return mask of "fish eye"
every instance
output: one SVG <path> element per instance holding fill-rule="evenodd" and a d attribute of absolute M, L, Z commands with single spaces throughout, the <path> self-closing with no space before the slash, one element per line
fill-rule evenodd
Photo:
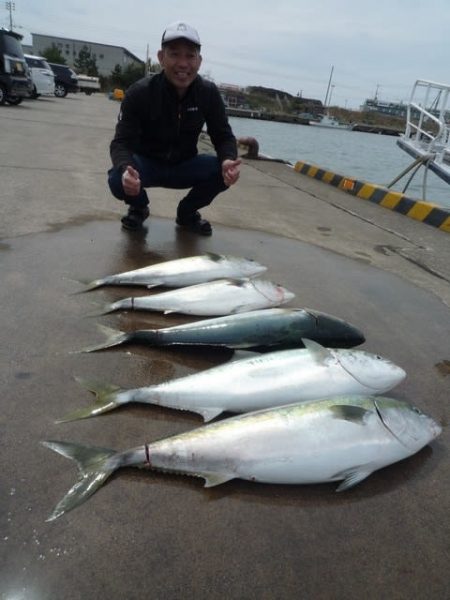
<path fill-rule="evenodd" d="M 380 355 L 376 355 L 376 359 L 379 360 L 381 360 L 381 356 Z"/>

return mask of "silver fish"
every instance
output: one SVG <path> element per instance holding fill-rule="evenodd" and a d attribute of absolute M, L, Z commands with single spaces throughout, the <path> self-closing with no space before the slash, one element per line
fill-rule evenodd
<path fill-rule="evenodd" d="M 85 388 L 96 394 L 96 404 L 78 410 L 57 421 L 62 422 L 99 415 L 131 402 L 151 404 L 195 412 L 201 415 L 206 422 L 226 411 L 241 413 L 297 402 L 302 402 L 339 395 L 381 394 L 391 389 L 402 381 L 406 375 L 405 371 L 387 359 L 364 351 L 339 349 L 335 350 L 328 349 L 311 340 L 303 339 L 305 349 L 286 350 L 259 355 L 229 363 L 184 377 L 147 387 L 125 390 L 112 385 L 100 384 L 77 379 Z"/>
<path fill-rule="evenodd" d="M 223 278 L 240 278 L 251 277 L 266 271 L 266 267 L 251 259 L 211 253 L 207 253 L 203 255 L 184 258 L 160 263 L 135 270 L 107 276 L 90 282 L 83 291 L 89 291 L 104 286 L 137 285 L 149 288 L 158 286 L 175 287 L 183 287 Z"/>
<path fill-rule="evenodd" d="M 122 467 L 139 467 L 199 477 L 205 479 L 205 487 L 212 487 L 236 478 L 258 482 L 280 484 L 312 484 L 326 482 L 342 481 L 336 491 L 348 490 L 377 470 L 413 455 L 441 433 L 441 428 L 434 420 L 406 402 L 389 398 L 388 397 L 335 397 L 329 399 L 285 406 L 249 413 L 203 426 L 188 432 L 120 452 L 103 448 L 91 448 L 70 443 L 55 441 L 42 442 L 45 446 L 78 463 L 79 480 L 57 505 L 48 520 L 53 520 L 85 501 L 101 486 L 114 471 Z"/>
<path fill-rule="evenodd" d="M 89 352 L 129 343 L 141 344 L 149 346 L 184 345 L 203 345 L 233 348 L 275 347 L 302 347 L 301 337 L 305 337 L 331 347 L 351 347 L 361 344 L 365 341 L 364 335 L 354 326 L 336 317 L 320 312 L 307 309 L 273 308 L 202 320 L 192 323 L 164 328 L 140 330 L 123 333 L 104 326 L 98 326 L 109 337 L 105 342 L 85 349 L 81 352 Z"/>
<path fill-rule="evenodd" d="M 107 305 L 101 314 L 106 314 L 120 310 L 130 310 L 159 311 L 165 314 L 178 313 L 200 316 L 221 316 L 278 306 L 287 303 L 296 295 L 280 285 L 275 284 L 268 280 L 252 279 L 239 280 L 221 279 L 148 296 L 125 298 Z"/>

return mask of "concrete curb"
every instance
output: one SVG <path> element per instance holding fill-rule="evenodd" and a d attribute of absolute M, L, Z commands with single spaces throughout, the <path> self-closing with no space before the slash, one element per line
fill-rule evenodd
<path fill-rule="evenodd" d="M 399 192 L 394 192 L 382 186 L 357 180 L 353 178 L 340 175 L 298 160 L 294 167 L 295 171 L 336 187 L 358 198 L 368 200 L 377 204 L 433 226 L 450 234 L 450 210 L 438 206 L 432 203 L 420 201 L 410 198 Z"/>

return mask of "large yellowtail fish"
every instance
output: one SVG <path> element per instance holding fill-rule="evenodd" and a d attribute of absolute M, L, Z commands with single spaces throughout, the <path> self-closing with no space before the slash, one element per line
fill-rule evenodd
<path fill-rule="evenodd" d="M 206 487 L 215 486 L 236 478 L 257 482 L 277 484 L 310 484 L 341 481 L 337 491 L 346 490 L 359 483 L 375 471 L 413 455 L 439 435 L 442 429 L 434 420 L 406 402 L 385 397 L 341 397 L 290 405 L 249 413 L 203 426 L 188 432 L 120 452 L 103 448 L 91 448 L 71 443 L 56 441 L 42 442 L 45 446 L 77 462 L 79 470 L 79 479 L 58 504 L 48 520 L 53 520 L 84 502 L 104 483 L 113 472 L 122 467 L 139 467 L 204 478 Z"/>
<path fill-rule="evenodd" d="M 304 349 L 286 350 L 257 355 L 215 367 L 184 377 L 146 387 L 125 390 L 114 386 L 79 380 L 83 386 L 96 394 L 97 400 L 95 404 L 78 410 L 62 418 L 60 422 L 95 416 L 131 402 L 152 404 L 199 413 L 206 422 L 226 411 L 241 413 L 292 403 L 342 395 L 381 394 L 391 389 L 405 378 L 405 371 L 389 360 L 364 351 L 340 349 L 334 350 L 325 348 L 312 340 L 303 339 Z"/>

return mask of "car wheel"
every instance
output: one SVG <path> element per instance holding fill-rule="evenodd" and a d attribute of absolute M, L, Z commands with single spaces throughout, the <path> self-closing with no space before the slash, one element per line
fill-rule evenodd
<path fill-rule="evenodd" d="M 34 86 L 30 96 L 31 99 L 36 99 L 39 97 L 39 93 L 38 95 L 37 90 L 35 86 Z"/>
<path fill-rule="evenodd" d="M 6 90 L 4 86 L 0 84 L 0 105 L 4 105 L 6 100 Z"/>
<path fill-rule="evenodd" d="M 86 90 L 85 93 L 87 95 L 92 95 L 92 90 Z"/>
<path fill-rule="evenodd" d="M 6 98 L 6 102 L 7 102 L 11 105 L 18 105 L 22 102 L 23 98 L 22 97 L 12 96 L 7 96 Z"/>
<path fill-rule="evenodd" d="M 59 83 L 55 85 L 55 89 L 54 94 L 56 97 L 63 98 L 68 94 L 67 90 L 64 84 L 60 83 Z"/>

